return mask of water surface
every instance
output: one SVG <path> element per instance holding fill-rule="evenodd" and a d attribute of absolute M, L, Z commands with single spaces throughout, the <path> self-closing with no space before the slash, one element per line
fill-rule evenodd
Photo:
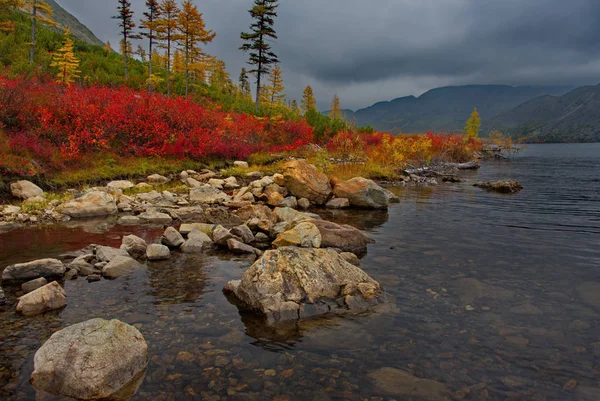
<path fill-rule="evenodd" d="M 167 262 L 154 263 L 128 277 L 90 284 L 81 279 L 64 283 L 69 303 L 64 310 L 29 319 L 14 314 L 16 288 L 5 288 L 10 304 L 0 309 L 0 400 L 36 400 L 36 392 L 28 382 L 33 366 L 33 354 L 55 330 L 93 317 L 118 318 L 139 328 L 149 345 L 150 362 L 146 378 L 134 400 L 263 400 L 311 400 L 414 399 L 385 393 L 368 379 L 369 373 L 388 366 L 445 384 L 456 399 L 489 400 L 600 400 L 600 145 L 532 145 L 513 161 L 488 161 L 480 171 L 465 173 L 466 182 L 423 188 L 394 188 L 403 201 L 386 212 L 320 212 L 328 219 L 354 225 L 368 232 L 377 242 L 371 245 L 361 266 L 395 298 L 396 306 L 392 312 L 342 318 L 324 318 L 276 328 L 269 327 L 252 315 L 241 315 L 220 291 L 227 280 L 239 278 L 251 262 L 247 259 L 230 259 L 226 254 L 180 255 Z M 11 263 L 52 256 L 93 243 L 115 245 L 132 230 L 104 222 L 86 222 L 81 225 L 18 231 L 0 235 L 0 269 Z M 501 178 L 518 179 L 526 189 L 515 195 L 494 194 L 472 187 L 473 181 Z M 135 228 L 132 232 L 150 241 L 158 239 L 161 229 Z"/>

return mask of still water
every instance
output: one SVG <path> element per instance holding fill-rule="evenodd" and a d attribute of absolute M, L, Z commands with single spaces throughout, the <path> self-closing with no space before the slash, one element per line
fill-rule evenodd
<path fill-rule="evenodd" d="M 390 312 L 350 317 L 323 318 L 283 327 L 268 327 L 252 315 L 241 315 L 220 291 L 228 280 L 239 278 L 251 262 L 217 253 L 197 256 L 180 255 L 167 262 L 152 263 L 129 277 L 89 284 L 83 279 L 64 282 L 69 304 L 64 310 L 31 319 L 15 315 L 16 288 L 5 288 L 10 304 L 0 308 L 0 400 L 36 400 L 36 391 L 29 383 L 34 353 L 55 330 L 93 317 L 117 318 L 139 328 L 149 345 L 150 361 L 146 377 L 134 400 L 421 400 L 386 384 L 386 368 L 401 369 L 417 377 L 433 380 L 446 387 L 448 400 L 600 400 L 600 144 L 571 145 L 532 145 L 512 161 L 487 161 L 480 171 L 466 173 L 464 183 L 424 188 L 395 188 L 402 201 L 385 212 L 319 212 L 327 219 L 354 225 L 364 230 L 376 240 L 362 262 L 362 268 L 381 283 L 396 305 Z M 94 243 L 118 246 L 123 235 L 133 233 L 151 241 L 159 238 L 161 229 L 116 227 L 107 221 L 0 234 L 0 271 L 8 264 L 56 255 Z M 509 178 L 519 180 L 526 190 L 514 195 L 493 194 L 471 187 L 475 180 Z"/>

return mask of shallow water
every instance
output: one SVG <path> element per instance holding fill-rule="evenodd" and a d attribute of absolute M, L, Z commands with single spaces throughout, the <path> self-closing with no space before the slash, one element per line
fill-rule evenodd
<path fill-rule="evenodd" d="M 10 304 L 0 308 L 0 400 L 35 400 L 37 394 L 29 382 L 35 352 L 55 330 L 93 317 L 118 318 L 139 328 L 148 343 L 151 361 L 144 381 L 134 400 L 237 399 L 343 400 L 376 399 L 419 400 L 376 387 L 367 374 L 388 366 L 445 384 L 455 399 L 490 400 L 600 400 L 600 144 L 586 145 L 532 145 L 514 161 L 487 162 L 480 171 L 466 173 L 467 182 L 420 189 L 394 188 L 403 201 L 386 212 L 321 212 L 325 218 L 358 226 L 378 241 L 370 246 L 361 266 L 395 299 L 395 310 L 387 313 L 319 319 L 272 329 L 252 315 L 241 315 L 220 291 L 227 280 L 239 278 L 251 261 L 217 253 L 199 256 L 180 255 L 167 262 L 154 263 L 128 277 L 93 284 L 81 279 L 64 283 L 69 303 L 65 310 L 30 319 L 14 314 L 16 288 L 5 288 Z M 0 269 L 11 263 L 52 256 L 93 243 L 115 245 L 131 230 L 104 222 L 87 222 L 83 225 L 0 233 Z M 517 178 L 526 188 L 521 193 L 507 196 L 485 192 L 471 186 L 476 179 Z M 161 229 L 137 228 L 132 232 L 149 240 L 158 239 Z"/>

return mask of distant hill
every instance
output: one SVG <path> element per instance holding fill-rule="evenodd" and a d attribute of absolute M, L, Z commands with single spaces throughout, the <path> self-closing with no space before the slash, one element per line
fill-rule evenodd
<path fill-rule="evenodd" d="M 391 101 L 379 102 L 367 108 L 358 110 L 356 112 L 346 111 L 346 115 L 349 120 L 354 119 L 358 126 L 370 125 L 377 130 L 386 132 L 411 134 L 429 131 L 446 132 L 457 132 L 462 130 L 474 107 L 478 109 L 483 121 L 508 111 L 522 103 L 542 95 L 561 95 L 571 88 L 558 86 L 522 86 L 516 87 L 504 85 L 469 85 L 437 88 L 429 91 L 418 97 L 410 96 L 398 98 Z"/>
<path fill-rule="evenodd" d="M 86 43 L 104 46 L 104 42 L 95 36 L 95 34 L 86 26 L 71 14 L 64 9 L 54 0 L 46 0 L 49 5 L 51 6 L 54 11 L 53 19 L 60 25 L 64 27 L 69 27 L 74 37 Z"/>
<path fill-rule="evenodd" d="M 600 142 L 600 85 L 580 87 L 561 96 L 540 96 L 524 103 L 484 123 L 483 128 L 486 133 L 495 128 L 514 137 L 524 138 L 529 142 Z"/>

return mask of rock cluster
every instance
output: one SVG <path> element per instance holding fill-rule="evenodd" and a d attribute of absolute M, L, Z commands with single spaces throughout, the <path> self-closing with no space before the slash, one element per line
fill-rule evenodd
<path fill-rule="evenodd" d="M 497 192 L 502 193 L 515 193 L 520 191 L 524 188 L 519 182 L 512 180 L 499 180 L 497 181 L 493 181 L 479 182 L 474 184 L 474 186 L 489 191 Z"/>

